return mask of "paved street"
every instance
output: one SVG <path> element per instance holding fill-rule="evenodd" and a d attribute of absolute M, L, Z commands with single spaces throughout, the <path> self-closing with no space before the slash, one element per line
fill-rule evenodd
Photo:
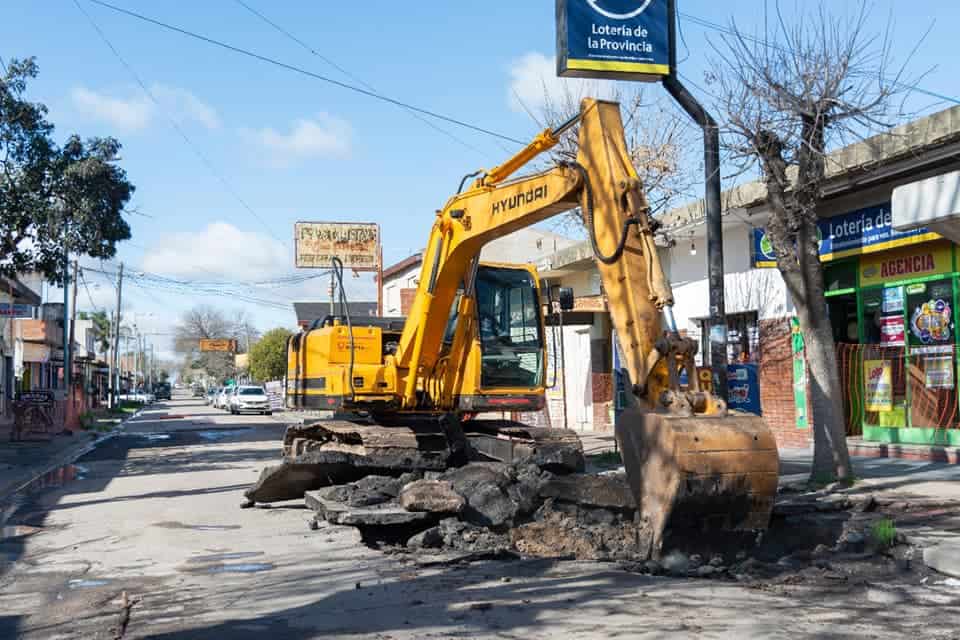
<path fill-rule="evenodd" d="M 960 613 L 960 588 L 946 584 L 896 584 L 853 579 L 825 587 L 822 582 L 743 586 L 728 582 L 647 577 L 625 572 L 613 564 L 533 560 L 421 566 L 404 556 L 388 555 L 364 547 L 354 529 L 328 526 L 309 531 L 309 513 L 295 502 L 266 509 L 240 510 L 241 492 L 265 464 L 276 461 L 283 425 L 277 417 L 232 416 L 202 406 L 198 400 L 178 399 L 147 412 L 127 426 L 127 434 L 106 442 L 78 463 L 75 481 L 28 496 L 4 531 L 0 580 L 0 638 L 114 638 L 125 592 L 132 603 L 126 638 L 542 638 L 679 637 L 695 635 L 714 638 L 877 637 L 955 638 L 950 620 Z"/>

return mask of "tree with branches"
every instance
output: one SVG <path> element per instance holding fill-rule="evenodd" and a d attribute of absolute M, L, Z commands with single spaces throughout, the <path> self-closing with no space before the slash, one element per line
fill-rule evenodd
<path fill-rule="evenodd" d="M 818 214 L 828 167 L 829 149 L 888 126 L 899 113 L 898 95 L 902 90 L 901 71 L 890 74 L 891 48 L 889 33 L 875 34 L 868 32 L 869 7 L 862 1 L 851 12 L 830 13 L 824 3 L 800 12 L 791 23 L 775 5 L 773 16 L 760 37 L 747 35 L 733 23 L 732 34 L 713 46 L 717 57 L 707 78 L 725 119 L 724 144 L 731 160 L 744 172 L 759 171 L 766 190 L 766 204 L 771 214 L 765 228 L 776 254 L 777 267 L 794 302 L 806 346 L 814 435 L 814 461 L 812 477 L 851 481 L 852 473 L 847 446 L 837 357 L 826 304 L 823 270 L 819 257 Z"/>
<path fill-rule="evenodd" d="M 618 84 L 576 81 L 563 83 L 559 91 L 544 84 L 544 93 L 539 115 L 527 110 L 540 127 L 555 127 L 579 111 L 582 98 L 600 96 L 621 103 L 625 137 L 634 166 L 643 183 L 651 211 L 654 215 L 665 212 L 680 202 L 694 197 L 702 170 L 702 153 L 698 156 L 695 152 L 699 138 L 697 129 L 666 99 L 650 100 L 644 90 Z M 576 160 L 578 149 L 578 125 L 562 138 L 551 154 L 552 162 L 572 162 Z M 559 230 L 571 233 L 582 232 L 584 221 L 578 208 L 559 219 Z"/>
<path fill-rule="evenodd" d="M 207 374 L 220 380 L 224 379 L 235 373 L 233 354 L 221 352 L 200 352 L 200 341 L 204 339 L 234 339 L 242 349 L 250 341 L 254 341 L 260 336 L 248 313 L 239 310 L 231 319 L 221 310 L 207 305 L 199 305 L 185 312 L 174 330 L 174 349 L 185 357 L 183 370 L 204 370 Z"/>
<path fill-rule="evenodd" d="M 47 108 L 42 104 L 30 102 L 26 97 L 27 83 L 39 73 L 34 59 L 10 60 L 0 78 L 0 273 L 7 275 L 37 270 L 50 281 L 59 282 L 63 279 L 64 243 L 73 252 L 103 260 L 115 256 L 117 243 L 131 237 L 130 228 L 121 213 L 135 190 L 117 161 L 121 144 L 113 138 L 93 138 L 84 140 L 74 134 L 60 147 L 53 140 L 54 125 L 47 120 Z"/>
<path fill-rule="evenodd" d="M 283 328 L 277 328 L 266 332 L 261 339 L 252 346 L 249 353 L 250 359 L 249 363 L 251 376 L 257 381 L 264 382 L 280 379 L 286 374 L 287 360 L 287 345 L 291 332 Z"/>

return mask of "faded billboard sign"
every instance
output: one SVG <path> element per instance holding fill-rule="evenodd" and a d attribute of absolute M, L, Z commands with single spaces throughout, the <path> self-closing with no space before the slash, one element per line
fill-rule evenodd
<path fill-rule="evenodd" d="M 237 341 L 232 339 L 200 339 L 200 348 L 201 352 L 236 352 L 237 348 Z"/>
<path fill-rule="evenodd" d="M 295 267 L 300 268 L 329 268 L 333 257 L 338 258 L 342 261 L 344 268 L 359 271 L 375 271 L 379 268 L 380 254 L 380 244 L 379 225 L 371 223 L 303 222 L 296 222 L 295 227 Z"/>

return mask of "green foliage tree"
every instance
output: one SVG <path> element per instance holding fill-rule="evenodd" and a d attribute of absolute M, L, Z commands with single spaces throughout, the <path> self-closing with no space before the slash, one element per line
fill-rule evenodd
<path fill-rule="evenodd" d="M 112 346 L 113 324 L 108 314 L 104 311 L 97 311 L 88 315 L 93 323 L 97 351 L 101 353 L 107 352 Z"/>
<path fill-rule="evenodd" d="M 249 358 L 249 367 L 252 377 L 256 380 L 263 382 L 282 378 L 286 370 L 287 358 L 286 354 L 287 342 L 292 333 L 284 328 L 276 328 L 265 333 L 260 340 L 251 347 Z"/>
<path fill-rule="evenodd" d="M 8 275 L 26 271 L 40 271 L 49 281 L 61 281 L 63 274 L 63 242 L 75 253 L 101 259 L 114 258 L 117 242 L 131 238 L 130 228 L 122 216 L 123 208 L 133 195 L 134 187 L 127 179 L 125 171 L 117 165 L 120 143 L 112 138 L 92 138 L 85 140 L 73 134 L 61 148 L 53 140 L 54 125 L 47 120 L 47 109 L 43 104 L 30 102 L 25 96 L 28 81 L 38 75 L 38 67 L 34 58 L 11 60 L 0 78 L 0 273 Z"/>

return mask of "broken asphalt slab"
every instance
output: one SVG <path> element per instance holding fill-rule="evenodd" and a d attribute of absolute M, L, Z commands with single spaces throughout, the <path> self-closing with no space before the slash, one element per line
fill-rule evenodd
<path fill-rule="evenodd" d="M 308 491 L 305 495 L 305 503 L 307 507 L 317 512 L 320 517 L 333 524 L 366 527 L 379 527 L 416 524 L 431 521 L 431 514 L 424 512 L 414 512 L 408 511 L 393 503 L 363 507 L 355 507 L 327 499 L 315 491 Z"/>

